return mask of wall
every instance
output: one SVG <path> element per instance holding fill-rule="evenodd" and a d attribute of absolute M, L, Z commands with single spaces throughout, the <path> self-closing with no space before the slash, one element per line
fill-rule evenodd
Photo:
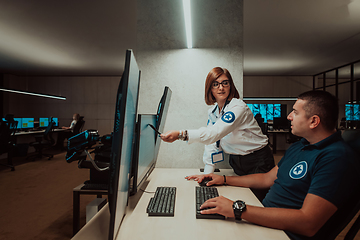
<path fill-rule="evenodd" d="M 222 66 L 228 68 L 232 75 L 238 90 L 242 89 L 242 56 L 241 52 L 228 49 L 187 49 L 185 50 L 143 51 L 137 55 L 140 69 L 142 70 L 140 87 L 139 108 L 139 113 L 156 113 L 158 103 L 163 92 L 165 86 L 169 86 L 172 91 L 172 96 L 166 121 L 164 131 L 186 129 L 196 129 L 207 125 L 207 111 L 209 107 L 205 104 L 204 97 L 204 87 L 206 76 L 211 69 L 216 66 Z M 192 168 L 203 167 L 202 158 L 204 144 L 196 143 L 190 145 L 181 141 L 177 141 L 171 144 L 162 142 L 160 148 L 157 167 L 180 167 Z"/>
<path fill-rule="evenodd" d="M 204 85 L 207 74 L 214 67 L 219 66 L 227 68 L 230 72 L 241 95 L 243 82 L 243 1 L 223 0 L 202 0 L 192 1 L 192 7 L 199 14 L 192 16 L 193 30 L 193 49 L 186 49 L 185 30 L 182 8 L 182 1 L 178 1 L 178 6 L 168 0 L 138 0 L 138 42 L 135 56 L 139 64 L 141 72 L 139 107 L 139 113 L 156 113 L 157 106 L 165 86 L 169 86 L 172 91 L 172 96 L 164 129 L 169 130 L 194 129 L 206 126 L 208 107 L 204 100 Z M 162 142 L 160 148 L 157 164 L 157 167 L 196 168 L 203 167 L 202 157 L 205 145 L 198 143 L 189 145 L 185 142 L 176 141 L 171 144 Z M 236 29 L 225 24 L 230 21 L 238 23 Z M 223 165 L 228 167 L 228 163 Z"/>
<path fill-rule="evenodd" d="M 297 97 L 301 93 L 307 91 L 312 90 L 313 79 L 312 76 L 244 76 L 244 97 Z M 296 101 L 246 101 L 246 103 L 274 103 L 287 104 L 287 113 L 290 113 L 293 105 Z M 280 134 L 277 139 L 277 150 L 286 150 L 290 145 L 286 143 L 286 134 Z M 272 137 L 270 134 L 270 140 L 272 143 Z"/>
<path fill-rule="evenodd" d="M 58 100 L 12 93 L 4 93 L 4 114 L 9 113 L 13 114 L 17 117 L 33 117 L 36 119 L 40 117 L 58 117 L 60 126 L 69 126 L 72 120 L 72 114 L 77 113 L 84 117 L 85 123 L 84 129 L 97 129 L 101 135 L 111 133 L 113 128 L 115 103 L 117 88 L 121 78 L 117 76 L 111 77 L 65 77 L 43 76 L 24 76 L 4 75 L 4 81 L 5 87 L 33 92 L 44 93 L 65 96 L 66 100 Z"/>

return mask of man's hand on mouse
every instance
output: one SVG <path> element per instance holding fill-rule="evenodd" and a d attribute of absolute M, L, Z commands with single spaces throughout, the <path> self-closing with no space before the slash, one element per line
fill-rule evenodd
<path fill-rule="evenodd" d="M 224 177 L 222 176 L 211 173 L 212 174 L 206 174 L 196 175 L 186 176 L 185 179 L 189 180 L 193 180 L 198 182 L 199 183 L 200 183 L 205 180 L 211 180 L 205 185 L 209 186 L 214 185 L 223 185 L 224 183 Z"/>

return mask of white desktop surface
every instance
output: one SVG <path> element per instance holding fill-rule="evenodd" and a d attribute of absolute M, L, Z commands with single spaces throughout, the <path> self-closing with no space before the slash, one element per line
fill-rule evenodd
<path fill-rule="evenodd" d="M 39 130 L 33 130 L 25 131 L 15 132 L 15 136 L 29 135 L 34 134 L 40 134 L 44 133 L 46 129 L 43 129 Z M 65 131 L 65 129 L 57 128 L 52 130 L 55 132 L 64 131 Z"/>
<path fill-rule="evenodd" d="M 195 200 L 195 187 L 199 184 L 194 181 L 188 181 L 184 179 L 185 175 L 200 174 L 199 169 L 175 169 L 155 168 L 150 177 L 150 181 L 146 189 L 147 192 L 154 192 L 158 186 L 165 186 L 176 187 L 175 213 L 175 217 L 148 217 L 146 209 L 150 199 L 154 194 L 152 193 L 143 193 L 133 212 L 128 211 L 123 221 L 116 239 L 120 240 L 124 239 L 129 240 L 134 239 L 138 240 L 167 239 L 177 240 L 190 239 L 244 239 L 248 240 L 253 239 L 274 239 L 278 240 L 285 239 L 289 239 L 283 231 L 268 228 L 256 225 L 243 221 L 238 223 L 231 219 L 224 220 L 204 219 L 196 219 Z M 245 188 L 226 186 L 217 186 L 219 194 L 224 196 L 234 201 L 240 199 L 251 205 L 262 206 L 262 205 L 249 188 Z M 219 174 L 234 175 L 231 169 L 222 169 Z"/>

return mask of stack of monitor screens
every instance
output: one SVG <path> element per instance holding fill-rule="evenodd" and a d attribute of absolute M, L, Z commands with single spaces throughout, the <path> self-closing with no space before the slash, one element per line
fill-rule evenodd
<path fill-rule="evenodd" d="M 109 197 L 110 222 L 108 238 L 110 240 L 116 239 L 127 206 L 129 195 L 132 191 L 136 192 L 138 188 L 145 180 L 155 166 L 157 153 L 161 141 L 158 135 L 148 124 L 154 125 L 158 131 L 163 131 L 171 94 L 171 90 L 166 86 L 159 104 L 157 115 L 150 115 L 146 114 L 137 116 L 138 97 L 139 91 L 140 71 L 134 56 L 132 50 L 126 50 L 125 68 L 118 89 L 116 102 L 114 128 L 112 135 L 112 142 L 110 162 L 108 199 Z M 136 180 L 132 184 L 132 188 L 130 191 L 130 179 Z"/>
<path fill-rule="evenodd" d="M 33 118 L 14 118 L 14 122 L 15 120 L 17 122 L 17 126 L 16 129 L 19 130 L 28 130 L 32 129 L 36 126 L 35 123 L 35 119 Z M 39 118 L 39 127 L 41 128 L 45 128 L 48 126 L 50 118 Z M 55 122 L 54 126 L 58 126 L 58 118 L 53 118 L 54 123 Z M 6 121 L 4 117 L 2 121 Z"/>
<path fill-rule="evenodd" d="M 352 104 L 348 103 L 350 104 L 345 104 L 345 113 L 346 121 L 360 121 L 360 104 Z"/>
<path fill-rule="evenodd" d="M 170 88 L 166 86 L 164 90 L 163 94 L 158 105 L 157 115 L 143 114 L 144 115 L 139 114 L 138 119 L 136 133 L 135 138 L 135 142 L 132 166 L 132 174 L 130 194 L 135 194 L 141 186 L 145 181 L 155 167 L 156 162 L 160 146 L 161 140 L 158 133 L 153 130 L 149 125 L 150 124 L 155 127 L 158 132 L 163 133 L 165 123 L 167 115 L 171 97 L 172 92 Z"/>
<path fill-rule="evenodd" d="M 139 114 L 136 129 L 134 148 L 132 163 L 130 190 L 131 195 L 135 194 L 154 168 L 156 160 L 155 155 L 155 144 L 156 138 L 159 138 L 158 135 L 149 125 L 156 126 L 156 121 L 157 115 L 143 114 Z"/>
<path fill-rule="evenodd" d="M 137 112 L 140 72 L 132 50 L 127 50 L 126 52 L 125 67 L 119 86 L 117 94 L 114 125 L 111 151 L 109 185 L 109 196 L 110 222 L 108 239 L 112 240 L 116 238 L 121 223 L 125 214 L 128 199 L 129 189 L 129 183 L 133 146 L 133 139 L 135 131 L 136 120 Z"/>

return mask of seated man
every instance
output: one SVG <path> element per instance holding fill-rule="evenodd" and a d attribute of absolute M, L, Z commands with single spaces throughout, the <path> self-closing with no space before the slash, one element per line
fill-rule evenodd
<path fill-rule="evenodd" d="M 360 183 L 359 163 L 355 157 L 353 150 L 342 140 L 341 133 L 336 131 L 336 127 L 338 116 L 338 103 L 336 98 L 328 92 L 322 91 L 310 91 L 299 95 L 288 118 L 291 122 L 292 133 L 303 138 L 288 149 L 278 165 L 269 172 L 242 176 L 221 176 L 213 174 L 203 175 L 197 175 L 186 177 L 188 180 L 193 179 L 201 182 L 205 177 L 212 180 L 206 185 L 223 184 L 252 188 L 270 189 L 263 202 L 264 208 L 247 205 L 241 201 L 234 202 L 222 196 L 211 199 L 204 203 L 201 208 L 214 207 L 211 209 L 201 211 L 202 214 L 218 213 L 228 217 L 234 217 L 239 220 L 244 219 L 250 222 L 263 226 L 285 230 L 289 237 L 293 239 L 311 239 L 328 220 L 336 211 L 344 205 L 351 195 L 354 188 Z"/>

